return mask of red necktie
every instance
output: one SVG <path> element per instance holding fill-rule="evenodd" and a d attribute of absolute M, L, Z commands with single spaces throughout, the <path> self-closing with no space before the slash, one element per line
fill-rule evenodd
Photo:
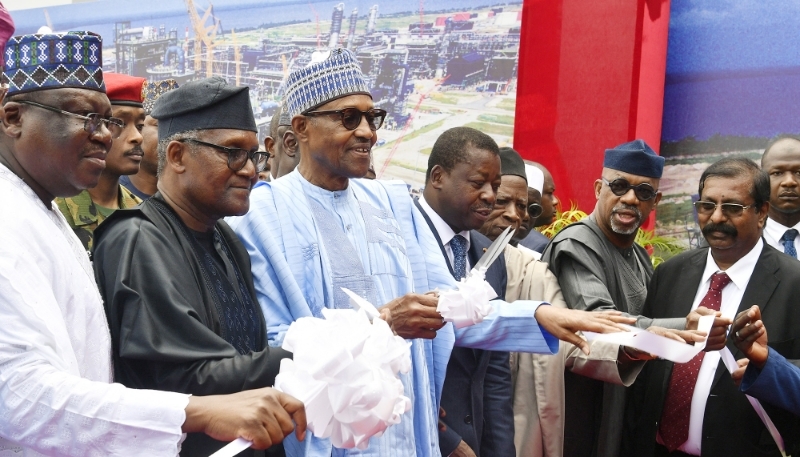
<path fill-rule="evenodd" d="M 675 364 L 672 373 L 664 405 L 664 409 L 660 423 L 659 430 L 662 441 L 671 453 L 688 440 L 691 406 L 692 398 L 699 372 L 705 353 L 701 352 L 686 364 Z M 720 310 L 722 289 L 732 281 L 726 273 L 715 273 L 711 278 L 711 286 L 699 305 L 715 311 Z"/>

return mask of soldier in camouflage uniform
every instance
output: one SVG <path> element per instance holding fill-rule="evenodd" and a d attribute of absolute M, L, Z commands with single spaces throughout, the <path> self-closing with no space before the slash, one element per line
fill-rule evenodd
<path fill-rule="evenodd" d="M 94 231 L 98 226 L 104 220 L 118 208 L 108 208 L 97 205 L 93 202 L 88 190 L 83 190 L 80 194 L 70 198 L 56 198 L 57 206 L 87 250 L 91 252 Z M 119 209 L 132 208 L 143 201 L 134 195 L 124 187 L 120 185 L 119 200 Z"/>
<path fill-rule="evenodd" d="M 143 87 L 146 82 L 144 78 L 139 78 L 120 74 L 104 73 L 107 94 L 112 106 L 113 116 L 124 121 L 124 126 L 119 137 L 114 140 L 106 158 L 106 167 L 103 171 L 96 187 L 86 190 L 73 197 L 55 199 L 58 207 L 86 249 L 91 252 L 94 231 L 100 223 L 117 209 L 132 208 L 142 201 L 120 184 L 120 176 L 138 173 L 143 156 L 141 132 L 145 117 L 143 106 Z"/>

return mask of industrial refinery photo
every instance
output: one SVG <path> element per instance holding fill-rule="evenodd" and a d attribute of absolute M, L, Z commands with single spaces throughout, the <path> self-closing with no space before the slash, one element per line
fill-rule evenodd
<path fill-rule="evenodd" d="M 104 70 L 144 77 L 153 81 L 171 78 L 180 83 L 213 75 L 225 77 L 229 83 L 250 86 L 253 105 L 262 140 L 280 102 L 283 79 L 293 69 L 307 65 L 313 53 L 344 46 L 355 53 L 368 80 L 375 105 L 389 112 L 373 152 L 374 168 L 379 179 L 401 178 L 415 187 L 421 186 L 433 142 L 443 130 L 460 125 L 475 127 L 493 136 L 499 145 L 512 145 L 522 2 L 489 4 L 474 0 L 436 0 L 404 3 L 379 0 L 254 2 L 230 0 L 142 0 L 135 2 L 98 0 L 16 11 L 17 33 L 34 33 L 40 30 L 91 30 L 102 35 Z"/>

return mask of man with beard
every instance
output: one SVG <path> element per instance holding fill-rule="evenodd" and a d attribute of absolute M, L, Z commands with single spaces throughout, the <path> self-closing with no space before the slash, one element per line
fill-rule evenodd
<path fill-rule="evenodd" d="M 136 174 L 143 157 L 141 132 L 145 117 L 142 105 L 142 89 L 145 79 L 121 74 L 105 73 L 105 79 L 108 97 L 112 105 L 113 116 L 125 122 L 122 133 L 114 140 L 106 158 L 106 165 L 96 186 L 86 190 L 73 197 L 57 198 L 56 202 L 60 210 L 86 249 L 92 251 L 94 230 L 117 209 L 132 208 L 142 201 L 120 184 L 120 176 Z"/>
<path fill-rule="evenodd" d="M 630 385 L 643 366 L 643 361 L 651 358 L 648 354 L 602 341 L 592 341 L 590 354 L 586 355 L 570 343 L 561 342 L 558 354 L 554 356 L 538 354 L 512 353 L 511 364 L 514 390 L 513 401 L 516 455 L 522 457 L 563 456 L 564 420 L 564 373 L 566 369 L 573 373 L 619 385 Z M 504 291 L 506 300 L 531 300 L 544 301 L 561 308 L 567 307 L 557 280 L 546 264 L 538 260 L 533 251 L 507 246 L 505 253 L 497 262 L 504 261 L 507 274 L 507 286 Z M 509 148 L 500 148 L 502 179 L 493 210 L 479 231 L 493 241 L 509 226 L 516 229 L 521 226 L 526 207 L 526 195 L 531 187 L 525 183 L 530 171 L 516 151 Z M 658 328 L 651 328 L 647 330 L 681 341 L 683 337 L 693 341 L 702 339 L 686 332 L 679 332 Z"/>
<path fill-rule="evenodd" d="M 157 99 L 163 94 L 177 88 L 177 82 L 172 79 L 145 83 L 143 90 L 143 106 L 145 117 L 141 131 L 142 139 L 141 143 L 142 157 L 138 174 L 122 175 L 120 179 L 120 184 L 140 199 L 145 200 L 156 193 L 158 178 L 157 174 L 158 164 L 158 155 L 157 151 L 158 139 L 158 121 L 150 115 Z"/>
<path fill-rule="evenodd" d="M 770 142 L 761 158 L 761 168 L 768 174 L 770 181 L 770 201 L 769 214 L 763 235 L 768 244 L 796 259 L 797 253 L 800 248 L 800 239 L 798 235 L 800 228 L 800 137 L 792 135 L 783 135 Z"/>
<path fill-rule="evenodd" d="M 685 252 L 658 266 L 651 281 L 643 314 L 657 318 L 681 317 L 693 310 L 716 310 L 717 320 L 730 323 L 736 314 L 758 305 L 763 326 L 769 329 L 772 350 L 795 363 L 800 359 L 800 307 L 796 306 L 797 285 L 800 280 L 800 264 L 763 242 L 761 236 L 769 208 L 770 183 L 767 174 L 748 158 L 727 158 L 714 163 L 702 173 L 699 184 L 700 200 L 695 203 L 700 227 L 710 247 Z M 706 352 L 683 364 L 661 361 L 649 362 L 632 387 L 625 423 L 626 448 L 622 455 L 633 457 L 668 456 L 781 456 L 777 446 L 744 394 L 740 392 L 721 359 L 720 352 Z M 765 404 L 765 409 L 785 441 L 785 455 L 796 455 L 800 450 L 800 417 Z M 709 338 L 710 349 L 721 348 L 725 341 L 725 333 L 716 336 L 713 330 Z M 745 356 L 729 340 L 728 348 L 737 359 Z M 730 335 L 734 341 L 747 337 L 747 332 Z M 743 368 L 747 359 L 738 361 Z"/>
<path fill-rule="evenodd" d="M 555 236 L 544 252 L 542 259 L 558 279 L 565 300 L 569 308 L 587 310 L 618 310 L 636 317 L 638 327 L 646 328 L 652 325 L 682 330 L 685 325 L 684 319 L 654 321 L 640 315 L 653 269 L 647 252 L 634 242 L 637 231 L 661 198 L 658 188 L 664 162 L 643 140 L 636 140 L 606 150 L 601 177 L 595 181 L 596 207 L 589 217 L 564 229 Z M 566 373 L 565 378 L 566 406 L 564 456 L 617 456 L 620 445 L 625 398 L 625 388 Z"/>

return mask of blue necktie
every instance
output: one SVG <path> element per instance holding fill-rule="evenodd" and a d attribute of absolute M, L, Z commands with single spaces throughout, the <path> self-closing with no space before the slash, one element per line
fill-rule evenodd
<path fill-rule="evenodd" d="M 453 266 L 454 278 L 458 281 L 466 276 L 466 268 L 467 242 L 466 238 L 461 235 L 455 235 L 449 243 L 453 253 L 454 259 Z"/>
<path fill-rule="evenodd" d="M 788 255 L 796 259 L 797 259 L 797 253 L 794 245 L 794 241 L 798 234 L 798 230 L 794 229 L 788 229 L 784 234 L 780 241 L 781 241 L 784 247 L 784 252 Z"/>

